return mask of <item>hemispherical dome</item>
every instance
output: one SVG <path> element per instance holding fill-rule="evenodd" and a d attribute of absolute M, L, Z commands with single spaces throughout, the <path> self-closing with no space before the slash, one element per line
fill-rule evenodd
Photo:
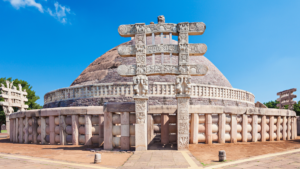
<path fill-rule="evenodd" d="M 131 65 L 136 64 L 135 57 L 122 57 L 119 55 L 117 50 L 118 46 L 117 46 L 107 52 L 98 58 L 87 67 L 75 80 L 70 86 L 84 85 L 88 85 L 102 83 L 127 82 L 132 82 L 132 77 L 122 77 L 117 73 L 117 69 L 119 65 Z M 224 87 L 228 87 L 232 88 L 231 84 L 224 75 L 220 72 L 218 68 L 205 57 L 203 56 L 191 56 L 190 59 L 190 63 L 195 64 L 205 64 L 208 68 L 208 73 L 204 76 L 192 76 L 192 83 L 220 86 Z M 155 55 L 155 64 L 171 64 L 178 65 L 178 56 L 172 56 L 171 58 L 169 54 L 165 54 L 162 58 L 161 55 Z M 172 75 L 158 76 L 148 76 L 149 83 L 158 82 L 175 82 L 175 76 Z M 147 64 L 152 64 L 152 56 L 147 56 Z M 134 45 L 134 40 L 121 44 L 122 45 Z M 155 44 L 161 43 L 161 38 L 156 36 L 155 40 Z M 170 43 L 170 39 L 168 38 L 163 38 L 164 44 Z M 152 42 L 151 37 L 147 37 L 147 44 L 151 44 Z M 171 40 L 171 44 L 177 44 L 177 41 Z"/>

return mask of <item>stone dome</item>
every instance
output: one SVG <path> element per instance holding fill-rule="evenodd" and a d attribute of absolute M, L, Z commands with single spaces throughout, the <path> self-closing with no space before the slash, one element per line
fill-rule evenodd
<path fill-rule="evenodd" d="M 117 52 L 118 45 L 99 57 L 86 68 L 74 81 L 71 86 L 85 85 L 89 85 L 103 83 L 126 82 L 132 82 L 132 77 L 121 77 L 117 72 L 118 66 L 123 64 L 128 65 L 136 64 L 135 57 L 121 57 Z M 193 64 L 203 64 L 208 66 L 208 73 L 204 76 L 192 76 L 192 83 L 219 86 L 232 88 L 231 84 L 227 79 L 220 71 L 217 67 L 204 56 L 192 56 L 189 61 Z M 161 64 L 162 62 L 165 64 L 178 64 L 178 56 L 174 56 L 170 57 L 167 53 L 163 58 L 163 62 L 160 55 L 155 55 L 155 64 Z M 162 76 L 156 75 L 158 76 L 148 76 L 149 83 L 158 82 L 175 82 L 175 76 L 169 75 Z M 120 45 L 134 45 L 134 39 L 127 42 Z M 155 44 L 159 44 L 161 42 L 161 38 L 158 35 L 155 39 Z M 170 38 L 164 36 L 163 40 L 165 44 L 170 43 Z M 147 56 L 147 64 L 152 64 L 152 56 Z M 147 37 L 147 44 L 151 44 L 152 40 L 151 37 Z M 171 40 L 171 44 L 177 44 L 178 42 L 174 40 Z"/>

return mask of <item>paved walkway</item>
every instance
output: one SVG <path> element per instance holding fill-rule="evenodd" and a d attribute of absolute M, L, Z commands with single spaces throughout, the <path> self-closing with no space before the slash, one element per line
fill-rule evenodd
<path fill-rule="evenodd" d="M 221 163 L 217 165 L 207 166 L 203 167 L 188 151 L 159 151 L 135 152 L 122 167 L 119 167 L 119 169 L 151 169 L 162 168 L 166 169 L 171 168 L 198 168 L 211 169 L 215 168 L 224 169 L 258 169 L 267 168 L 278 169 L 280 168 L 285 169 L 289 169 L 300 168 L 300 149 L 277 153 L 264 155 L 236 161 L 230 162 Z M 90 168 L 108 169 L 99 165 L 91 164 L 90 165 L 86 164 L 71 163 L 51 160 L 40 158 L 16 155 L 6 154 L 0 154 L 0 168 L 26 168 L 59 169 L 66 169 L 64 168 L 73 169 L 92 169 Z"/>

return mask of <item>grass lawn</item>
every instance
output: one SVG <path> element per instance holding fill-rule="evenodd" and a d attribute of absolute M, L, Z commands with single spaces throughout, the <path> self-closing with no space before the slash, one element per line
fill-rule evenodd
<path fill-rule="evenodd" d="M 7 130 L 1 130 L 1 133 L 7 133 Z"/>

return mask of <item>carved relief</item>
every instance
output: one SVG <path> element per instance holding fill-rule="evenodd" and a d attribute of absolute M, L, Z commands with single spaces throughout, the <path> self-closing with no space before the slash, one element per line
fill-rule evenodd
<path fill-rule="evenodd" d="M 137 65 L 136 74 L 138 75 L 142 75 L 146 74 L 146 68 L 147 70 L 146 65 Z"/>
<path fill-rule="evenodd" d="M 135 46 L 131 45 L 122 45 L 118 47 L 118 51 L 119 55 L 124 56 L 134 56 L 136 54 L 136 50 Z"/>
<path fill-rule="evenodd" d="M 190 72 L 190 66 L 186 65 L 181 65 L 180 64 L 179 69 L 180 74 L 189 74 Z"/>
<path fill-rule="evenodd" d="M 145 35 L 143 34 L 136 34 L 135 39 L 135 45 L 145 45 Z"/>
<path fill-rule="evenodd" d="M 205 54 L 207 50 L 207 46 L 204 44 L 189 44 L 189 53 L 194 56 L 199 55 L 203 55 Z"/>
<path fill-rule="evenodd" d="M 187 44 L 188 42 L 188 33 L 180 33 L 178 39 L 180 44 Z"/>
<path fill-rule="evenodd" d="M 137 96 L 146 96 L 148 92 L 148 80 L 147 76 L 140 76 L 142 75 L 133 77 L 134 89 L 134 94 Z"/>
<path fill-rule="evenodd" d="M 138 99 L 135 101 L 136 107 L 135 105 L 136 109 L 136 124 L 144 124 L 145 122 L 145 116 L 147 109 L 147 100 L 142 99 Z"/>
<path fill-rule="evenodd" d="M 164 23 L 165 23 L 165 17 L 162 15 L 158 16 L 157 19 L 159 24 Z"/>
<path fill-rule="evenodd" d="M 180 54 L 178 58 L 179 58 L 179 64 L 181 65 L 190 63 L 189 62 L 189 55 L 187 54 Z"/>
<path fill-rule="evenodd" d="M 185 136 L 186 137 L 181 137 L 177 138 L 179 139 L 178 143 L 178 147 L 179 149 L 183 149 L 188 148 L 189 141 L 189 137 Z"/>
<path fill-rule="evenodd" d="M 187 122 L 181 122 L 183 123 L 179 123 L 179 132 L 178 130 L 179 134 L 189 134 L 189 123 Z"/>
<path fill-rule="evenodd" d="M 179 23 L 177 24 L 178 30 L 178 32 L 183 33 L 188 33 L 189 31 L 189 23 L 187 22 L 183 22 L 185 23 Z"/>
<path fill-rule="evenodd" d="M 146 55 L 142 54 L 138 54 L 137 53 L 136 58 L 137 65 L 146 65 Z"/>
<path fill-rule="evenodd" d="M 177 76 L 176 79 L 176 93 L 180 95 L 184 94 L 189 95 L 191 94 L 192 87 L 191 82 L 191 77 L 189 76 Z M 179 99 L 178 101 L 180 105 L 180 101 L 181 103 L 183 99 Z M 183 104 L 182 106 L 184 106 Z"/>
<path fill-rule="evenodd" d="M 136 49 L 136 53 L 143 54 L 147 53 L 146 52 L 146 48 L 145 45 L 135 45 Z"/>
<path fill-rule="evenodd" d="M 145 33 L 145 24 L 143 23 L 141 24 L 135 24 L 136 31 L 139 35 L 141 32 L 141 34 Z"/>
<path fill-rule="evenodd" d="M 180 52 L 181 53 L 188 53 L 189 51 L 188 47 L 190 46 L 187 44 L 179 44 Z"/>

